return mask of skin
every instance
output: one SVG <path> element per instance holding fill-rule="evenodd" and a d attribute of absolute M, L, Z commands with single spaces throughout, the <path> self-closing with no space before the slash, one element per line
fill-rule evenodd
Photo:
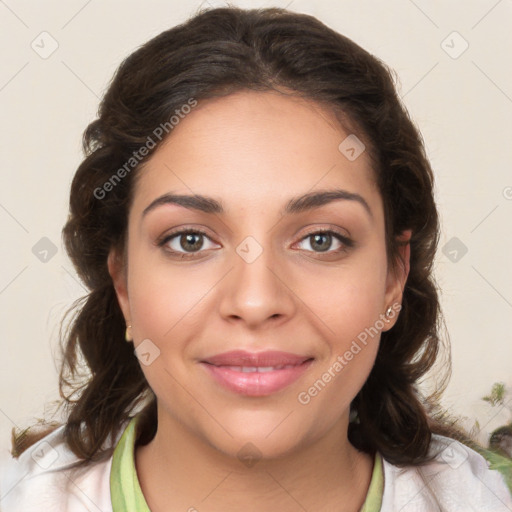
<path fill-rule="evenodd" d="M 149 445 L 136 447 L 135 458 L 140 485 L 152 512 L 181 510 L 261 512 L 271 510 L 359 511 L 368 491 L 374 459 L 354 448 L 347 439 L 350 404 L 371 371 L 377 352 L 380 335 L 375 336 L 306 406 L 296 398 L 327 371 L 365 328 L 375 325 L 389 306 L 400 304 L 408 269 L 408 249 L 403 254 L 406 266 L 395 273 L 386 258 L 383 206 L 367 152 L 350 162 L 337 148 L 347 135 L 328 111 L 314 102 L 274 92 L 245 91 L 201 102 L 177 126 L 146 163 L 137 180 L 129 218 L 126 261 L 112 250 L 109 259 L 109 268 L 127 324 L 131 324 L 135 347 L 148 338 L 161 353 L 150 365 L 141 367 L 158 400 L 158 431 Z M 280 350 L 315 357 L 313 364 L 295 383 L 269 396 L 249 398 L 224 389 L 205 372 L 199 361 L 209 356 L 234 349 L 253 351 Z M 282 216 L 281 210 L 293 196 L 330 189 L 343 189 L 363 197 L 371 212 L 356 200 L 337 200 L 312 210 Z M 223 202 L 225 213 L 204 213 L 173 204 L 159 205 L 143 216 L 143 212 L 156 198 L 168 193 L 203 194 Z M 208 232 L 194 250 L 180 234 L 160 248 L 156 242 L 176 227 L 199 228 Z M 263 252 L 249 264 L 235 250 L 248 235 L 255 239 Z M 332 229 L 353 240 L 353 248 L 336 240 L 315 242 L 310 232 Z M 262 457 L 250 468 L 236 454 L 249 441 Z M 171 249 L 185 253 L 195 256 L 189 260 L 171 256 Z M 392 328 L 398 315 L 384 324 L 383 331 Z"/>

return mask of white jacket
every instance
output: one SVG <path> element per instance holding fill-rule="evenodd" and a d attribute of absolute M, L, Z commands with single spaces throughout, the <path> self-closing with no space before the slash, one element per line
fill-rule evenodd
<path fill-rule="evenodd" d="M 488 462 L 479 454 L 459 442 L 443 436 L 434 435 L 430 450 L 439 454 L 435 460 L 421 467 L 410 466 L 403 469 L 393 465 L 383 459 L 384 489 L 381 512 L 512 512 L 512 497 L 506 485 L 503 475 L 497 471 L 488 469 Z M 110 471 L 113 457 L 103 462 L 90 464 L 82 471 L 66 468 L 78 459 L 64 444 L 62 436 L 62 426 L 25 451 L 18 459 L 4 460 L 0 477 L 0 512 L 112 512 L 110 493 Z M 436 505 L 433 493 L 441 506 Z"/>

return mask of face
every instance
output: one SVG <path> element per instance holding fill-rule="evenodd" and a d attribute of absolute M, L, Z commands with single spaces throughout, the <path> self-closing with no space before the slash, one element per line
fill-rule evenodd
<path fill-rule="evenodd" d="M 158 398 L 159 429 L 178 426 L 222 452 L 235 456 L 248 441 L 255 445 L 263 457 L 278 457 L 338 432 L 345 437 L 350 403 L 363 385 L 374 363 L 381 331 L 393 328 L 405 278 L 396 277 L 386 259 L 383 206 L 366 151 L 356 158 L 342 143 L 347 136 L 330 113 L 316 103 L 275 93 L 246 91 L 200 103 L 175 126 L 170 137 L 157 149 L 138 176 L 129 217 L 126 270 L 112 252 L 108 263 L 124 315 L 131 328 L 145 377 Z M 209 198 L 197 202 L 177 197 L 192 195 Z M 389 306 L 395 306 L 388 319 L 383 314 Z"/>

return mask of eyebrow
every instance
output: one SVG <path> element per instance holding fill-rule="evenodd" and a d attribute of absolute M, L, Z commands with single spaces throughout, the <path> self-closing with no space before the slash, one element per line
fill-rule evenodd
<path fill-rule="evenodd" d="M 296 214 L 318 208 L 337 200 L 343 200 L 354 201 L 362 205 L 371 218 L 373 216 L 372 212 L 367 202 L 361 195 L 341 189 L 335 189 L 309 193 L 296 197 L 290 199 L 284 208 L 280 212 L 282 215 L 287 214 Z M 180 195 L 168 193 L 157 198 L 148 205 L 142 213 L 142 217 L 146 216 L 149 212 L 162 205 L 173 204 L 181 206 L 188 209 L 200 211 L 209 214 L 220 214 L 225 213 L 222 203 L 214 198 L 197 194 L 191 195 Z"/>

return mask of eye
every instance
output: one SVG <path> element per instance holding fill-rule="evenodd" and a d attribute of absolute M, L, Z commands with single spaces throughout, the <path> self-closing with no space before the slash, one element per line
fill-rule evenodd
<path fill-rule="evenodd" d="M 167 235 L 161 240 L 158 242 L 158 246 L 163 247 L 172 254 L 179 254 L 183 259 L 198 253 L 202 249 L 209 249 L 213 248 L 213 243 L 205 232 L 198 229 L 183 229 Z M 212 246 L 204 248 L 205 241 L 208 241 Z"/>
<path fill-rule="evenodd" d="M 340 233 L 330 230 L 318 230 L 320 231 L 315 231 L 308 234 L 302 239 L 300 243 L 306 242 L 309 247 L 304 249 L 311 252 L 324 253 L 335 253 L 342 252 L 353 246 L 353 241 Z M 330 250 L 334 242 L 337 247 L 333 250 Z"/>
<path fill-rule="evenodd" d="M 157 242 L 158 246 L 163 248 L 173 256 L 178 256 L 183 259 L 193 257 L 204 250 L 214 248 L 215 244 L 211 240 L 205 232 L 199 229 L 192 229 L 188 228 L 172 232 Z M 354 243 L 351 239 L 333 230 L 318 230 L 310 233 L 302 238 L 298 245 L 306 243 L 307 247 L 299 247 L 309 252 L 334 254 L 343 252 L 354 246 Z M 211 245 L 205 247 L 206 241 Z M 333 250 L 333 243 L 335 246 Z"/>

